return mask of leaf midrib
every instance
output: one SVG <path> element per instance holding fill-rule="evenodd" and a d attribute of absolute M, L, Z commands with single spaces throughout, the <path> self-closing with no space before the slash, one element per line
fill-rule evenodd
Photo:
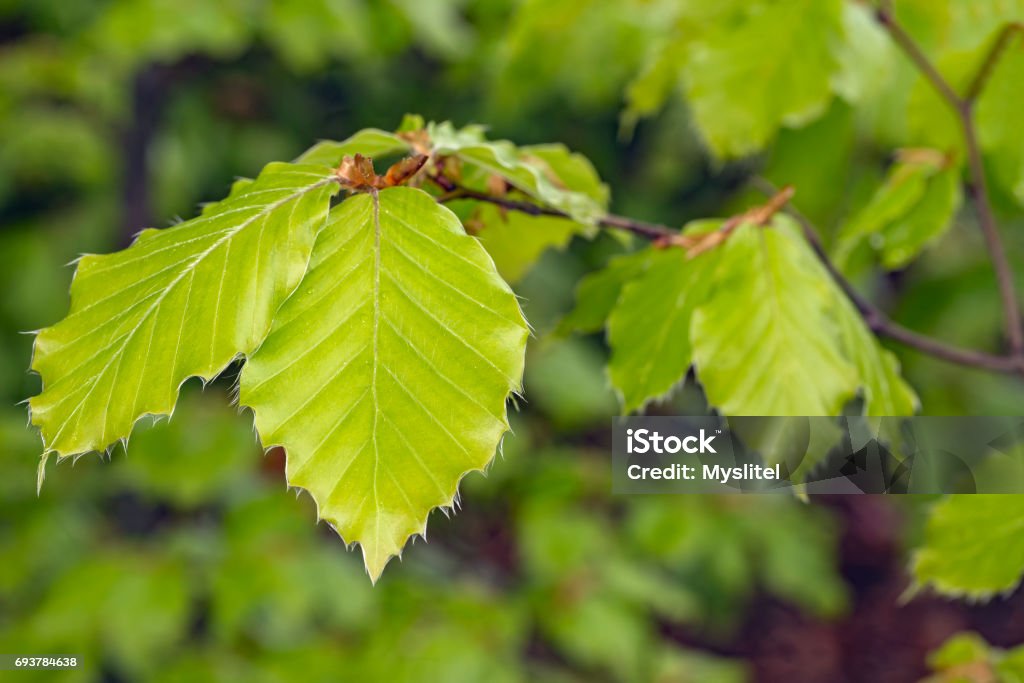
<path fill-rule="evenodd" d="M 111 354 L 111 358 L 97 374 L 75 408 L 50 442 L 52 444 L 58 441 L 70 421 L 88 400 L 116 359 L 119 363 L 129 342 L 159 306 L 166 297 L 187 274 L 194 274 L 196 267 L 222 244 L 260 218 L 264 218 L 278 208 L 334 181 L 328 177 L 289 195 L 269 205 L 240 224 L 235 228 L 228 231 L 210 247 L 196 256 L 182 272 L 169 283 L 164 290 L 141 316 L 133 329 L 125 334 L 119 348 Z M 114 343 L 110 343 L 91 358 L 94 358 L 104 351 L 109 351 Z M 145 364 L 149 359 L 144 359 L 143 371 L 139 374 L 144 376 Z M 105 415 L 103 428 L 105 438 L 106 420 Z M 179 329 L 179 338 L 177 344 L 180 345 L 181 329 Z"/>

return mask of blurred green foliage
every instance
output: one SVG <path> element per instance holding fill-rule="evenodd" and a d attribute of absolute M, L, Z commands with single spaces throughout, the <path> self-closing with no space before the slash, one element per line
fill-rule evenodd
<path fill-rule="evenodd" d="M 798 188 L 798 202 L 832 245 L 846 221 L 890 187 L 886 161 L 896 146 L 927 145 L 957 152 L 942 106 L 861 8 L 811 2 L 828 32 L 812 29 L 811 59 L 834 60 L 839 76 L 787 83 L 802 97 L 791 111 L 762 87 L 754 92 L 770 124 L 737 141 L 697 134 L 698 127 L 733 123 L 686 104 L 704 81 L 683 82 L 677 66 L 714 80 L 713 64 L 736 45 L 720 32 L 698 36 L 698 60 L 683 59 L 700 11 L 734 12 L 737 31 L 752 32 L 739 57 L 761 63 L 763 42 L 801 43 L 800 35 L 766 39 L 735 0 L 718 4 L 661 0 L 354 0 L 201 2 L 197 0 L 0 0 L 0 393 L 0 606 L 0 652 L 82 653 L 86 667 L 38 680 L 359 680 L 740 681 L 750 673 L 745 665 L 681 644 L 667 634 L 678 626 L 715 643 L 733 634 L 752 598 L 765 593 L 820 618 L 835 618 L 848 606 L 849 590 L 835 570 L 836 522 L 823 509 L 781 499 L 611 498 L 602 439 L 617 402 L 600 375 L 608 354 L 600 339 L 544 340 L 570 305 L 577 280 L 624 249 L 608 235 L 545 255 L 516 288 L 538 337 L 531 350 L 523 411 L 488 477 L 472 476 L 463 487 L 463 511 L 450 520 L 434 514 L 428 545 L 417 543 L 376 589 L 329 529 L 312 525 L 312 502 L 286 492 L 278 454 L 259 455 L 249 417 L 225 408 L 228 379 L 204 391 L 192 385 L 173 420 L 141 431 L 106 461 L 91 456 L 53 470 L 40 498 L 34 495 L 39 444 L 15 403 L 38 391 L 38 379 L 26 374 L 32 339 L 20 333 L 50 324 L 66 311 L 71 261 L 81 253 L 113 251 L 146 226 L 165 227 L 226 192 L 235 177 L 252 176 L 267 159 L 290 159 L 319 137 L 341 138 L 364 126 L 391 127 L 409 110 L 440 120 L 488 122 L 499 136 L 535 143 L 557 140 L 585 153 L 613 190 L 613 210 L 678 226 L 693 218 L 727 214 L 757 198 L 740 184 L 753 171 Z M 970 215 L 962 213 L 910 269 L 882 276 L 862 262 L 850 265 L 860 284 L 909 327 L 961 344 L 992 349 L 1000 338 L 1000 315 L 991 272 Z M 1021 12 L 1020 2 L 898 0 L 896 13 L 951 78 L 968 71 L 1001 23 Z M 1024 398 L 1019 382 L 901 352 L 904 371 L 930 414 L 1014 414 Z M 1018 134 L 1014 127 L 990 125 L 983 139 L 1011 260 L 1024 273 Z M 1001 121 L 1019 98 L 1020 45 L 1015 44 L 978 115 Z M 846 32 L 855 51 L 824 54 L 829 32 Z M 702 139 L 727 156 L 768 143 L 760 155 L 732 162 L 711 157 Z M 701 396 L 687 390 L 671 399 L 676 406 L 703 406 Z"/>

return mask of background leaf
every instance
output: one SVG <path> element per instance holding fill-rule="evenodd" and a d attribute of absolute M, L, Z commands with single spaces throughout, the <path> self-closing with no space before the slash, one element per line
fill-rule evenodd
<path fill-rule="evenodd" d="M 974 598 L 989 598 L 997 593 L 1013 589 L 1019 582 L 1024 566 L 1024 497 L 1016 495 L 953 495 L 936 504 L 927 525 L 924 543 L 917 551 L 913 563 L 914 576 L 921 585 L 931 585 L 941 593 Z"/>
<path fill-rule="evenodd" d="M 839 66 L 832 46 L 840 43 L 844 31 L 841 0 L 782 0 L 778 2 L 742 2 L 729 0 L 719 10 L 729 18 L 703 24 L 704 32 L 694 39 L 684 69 L 684 84 L 695 121 L 703 139 L 715 155 L 724 158 L 740 157 L 759 151 L 774 137 L 780 127 L 804 125 L 823 113 L 831 97 L 830 83 Z"/>

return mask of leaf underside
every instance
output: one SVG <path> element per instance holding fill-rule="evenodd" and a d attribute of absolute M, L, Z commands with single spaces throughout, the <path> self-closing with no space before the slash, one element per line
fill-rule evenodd
<path fill-rule="evenodd" d="M 375 580 L 412 534 L 424 533 L 428 513 L 433 507 L 453 505 L 459 481 L 467 472 L 486 468 L 507 428 L 506 398 L 520 387 L 528 329 L 516 300 L 477 241 L 465 234 L 457 218 L 424 192 L 406 187 L 351 197 L 334 210 L 317 242 L 308 275 L 277 315 L 270 335 L 242 370 L 241 402 L 253 408 L 263 445 L 282 445 L 288 453 L 286 473 L 290 484 L 309 490 L 317 503 L 319 516 L 331 523 L 346 541 L 360 543 L 371 579 Z"/>

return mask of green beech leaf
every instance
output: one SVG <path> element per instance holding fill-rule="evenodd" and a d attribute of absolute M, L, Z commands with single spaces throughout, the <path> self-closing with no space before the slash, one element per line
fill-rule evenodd
<path fill-rule="evenodd" d="M 515 298 L 478 242 L 465 234 L 455 215 L 418 189 L 396 188 L 353 196 L 334 209 L 316 244 L 308 275 L 277 314 L 271 333 L 245 366 L 241 380 L 241 403 L 253 408 L 263 445 L 282 445 L 288 453 L 286 473 L 290 484 L 309 490 L 318 504 L 319 517 L 328 520 L 347 541 L 361 544 L 366 565 L 373 581 L 411 535 L 424 532 L 429 510 L 453 504 L 459 480 L 469 471 L 486 468 L 507 426 L 505 403 L 509 393 L 519 389 L 528 330 Z"/>
<path fill-rule="evenodd" d="M 994 180 L 1024 205 L 1024 137 L 1020 133 L 1020 113 L 1024 104 L 1024 90 L 1020 87 L 1024 79 L 1024 37 L 1019 31 L 1010 40 L 1000 60 L 996 65 L 977 105 L 977 123 L 980 142 L 991 165 Z"/>
<path fill-rule="evenodd" d="M 843 3 L 843 20 L 845 36 L 837 54 L 840 68 L 833 78 L 832 83 L 835 92 L 850 103 L 859 104 L 875 97 L 884 97 L 884 90 L 891 80 L 894 61 L 900 59 L 895 47 L 883 28 L 873 15 L 872 8 L 867 5 L 858 3 Z"/>
<path fill-rule="evenodd" d="M 842 0 L 756 0 L 752 2 L 726 2 L 730 16 L 702 26 L 703 32 L 694 38 L 683 66 L 685 91 L 698 129 L 709 148 L 717 157 L 730 158 L 743 156 L 759 151 L 770 141 L 782 126 L 796 127 L 807 123 L 823 113 L 831 98 L 830 82 L 839 67 L 833 49 L 843 40 Z"/>
<path fill-rule="evenodd" d="M 704 302 L 708 295 L 718 250 L 711 250 L 691 259 L 682 248 L 656 250 L 649 255 L 647 268 L 643 275 L 625 285 L 608 319 L 608 338 L 612 351 L 609 373 L 612 384 L 620 393 L 624 412 L 631 412 L 643 406 L 649 401 L 665 396 L 685 375 L 692 361 L 692 352 L 689 333 L 693 311 Z"/>
<path fill-rule="evenodd" d="M 930 585 L 943 594 L 985 599 L 999 592 L 1009 591 L 1019 584 L 1024 564 L 1024 496 L 1012 495 L 952 495 L 936 504 L 928 521 L 924 544 L 917 551 L 913 564 L 914 576 L 921 585 Z"/>
<path fill-rule="evenodd" d="M 167 230 L 144 230 L 131 247 L 110 255 L 86 255 L 80 259 L 71 291 L 71 310 L 66 318 L 37 335 L 32 368 L 42 376 L 44 391 L 30 401 L 32 422 L 41 429 L 46 454 L 55 452 L 61 457 L 102 449 L 120 439 L 127 439 L 135 421 L 146 414 L 170 414 L 180 385 L 192 375 L 211 380 L 239 355 L 252 352 L 268 332 L 274 312 L 300 281 L 308 263 L 315 234 L 326 218 L 330 197 L 338 188 L 329 170 L 322 166 L 272 163 L 243 191 L 211 207 L 204 215 Z"/>
<path fill-rule="evenodd" d="M 473 218 L 480 231 L 479 238 L 496 263 L 500 274 L 509 282 L 517 282 L 548 248 L 562 249 L 566 247 L 574 236 L 594 237 L 598 231 L 595 226 L 555 216 L 533 216 L 517 211 L 501 211 L 494 205 L 480 204 Z M 547 177 L 558 186 L 588 195 L 603 211 L 608 207 L 608 190 L 589 161 L 581 155 L 573 153 L 562 145 L 548 144 L 520 148 L 520 155 L 523 160 L 543 169 Z"/>
<path fill-rule="evenodd" d="M 518 148 L 507 140 L 492 141 L 485 139 L 483 127 L 472 125 L 457 130 L 450 122 L 428 124 L 426 129 L 435 154 L 455 157 L 478 173 L 500 177 L 521 192 L 546 205 L 566 213 L 576 221 L 588 225 L 594 225 L 604 212 L 603 203 L 592 196 L 592 180 L 587 179 L 582 186 L 571 185 L 574 177 L 581 173 L 581 157 L 569 153 L 564 147 L 553 145 Z M 572 169 L 573 173 L 568 173 L 566 169 Z"/>
<path fill-rule="evenodd" d="M 859 312 L 850 300 L 836 286 L 835 297 L 835 313 L 838 321 L 842 348 L 846 357 L 852 361 L 858 371 L 865 403 L 864 414 L 871 416 L 903 416 L 915 414 L 919 407 L 919 399 L 914 391 L 901 376 L 899 362 L 892 353 L 884 349 L 868 328 Z"/>
<path fill-rule="evenodd" d="M 713 294 L 694 312 L 691 334 L 696 371 L 710 403 L 727 415 L 836 415 L 857 390 L 857 370 L 839 351 L 836 322 L 831 318 L 834 302 L 833 285 L 790 217 L 777 216 L 769 227 L 761 228 L 748 224 L 739 227 L 721 247 Z"/>
<path fill-rule="evenodd" d="M 842 265 L 858 245 L 866 241 L 879 252 L 883 266 L 891 270 L 899 269 L 911 261 L 930 243 L 942 236 L 949 228 L 962 200 L 958 167 L 949 164 L 943 155 L 932 150 L 908 150 L 906 159 L 894 164 L 885 180 L 864 208 L 859 211 L 841 231 L 835 259 Z"/>
<path fill-rule="evenodd" d="M 646 249 L 612 258 L 604 268 L 589 274 L 582 278 L 577 286 L 575 307 L 559 323 L 557 333 L 564 335 L 574 332 L 591 333 L 601 329 L 615 306 L 626 283 L 641 274 L 645 268 L 652 251 Z"/>
<path fill-rule="evenodd" d="M 411 145 L 395 134 L 369 127 L 360 131 L 343 141 L 322 140 L 306 151 L 296 159 L 296 163 L 321 164 L 333 167 L 338 166 L 344 156 L 359 154 L 372 158 L 408 153 Z"/>

